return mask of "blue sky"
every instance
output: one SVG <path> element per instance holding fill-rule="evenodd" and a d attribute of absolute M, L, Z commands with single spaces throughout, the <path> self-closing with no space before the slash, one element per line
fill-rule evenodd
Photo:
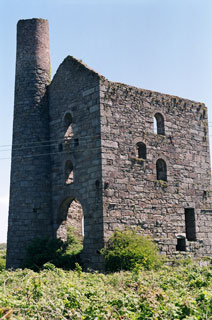
<path fill-rule="evenodd" d="M 16 24 L 19 19 L 26 19 L 36 17 L 48 19 L 50 27 L 50 44 L 53 75 L 59 65 L 68 54 L 80 59 L 110 80 L 121 82 L 148 89 L 176 95 L 198 101 L 205 102 L 209 110 L 209 120 L 212 127 L 212 39 L 212 0 L 206 0 L 0 0 L 0 37 L 1 41 L 0 58 L 0 174 L 0 242 L 5 242 L 7 226 L 10 162 L 10 157 L 14 92 L 16 33 Z"/>

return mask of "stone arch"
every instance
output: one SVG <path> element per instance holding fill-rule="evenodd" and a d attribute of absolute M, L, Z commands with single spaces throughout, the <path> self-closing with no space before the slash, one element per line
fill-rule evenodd
<path fill-rule="evenodd" d="M 56 236 L 64 241 L 67 239 L 67 228 L 72 226 L 74 235 L 75 235 L 82 240 L 84 239 L 84 211 L 82 206 L 79 200 L 73 197 L 69 197 L 62 201 L 58 211 L 57 222 L 56 220 L 57 225 Z"/>
<path fill-rule="evenodd" d="M 157 134 L 161 135 L 165 135 L 164 117 L 163 116 L 161 113 L 156 113 L 154 116 L 154 133 Z"/>

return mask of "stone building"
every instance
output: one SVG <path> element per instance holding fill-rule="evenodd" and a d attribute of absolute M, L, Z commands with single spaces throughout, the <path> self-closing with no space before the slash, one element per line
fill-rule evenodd
<path fill-rule="evenodd" d="M 114 230 L 128 226 L 140 226 L 144 231 L 154 237 L 162 252 L 170 255 L 177 251 L 188 251 L 198 255 L 212 255 L 212 217 L 210 179 L 210 164 L 207 110 L 204 104 L 173 96 L 109 81 L 74 57 L 68 56 L 59 67 L 52 81 L 50 79 L 50 66 L 48 28 L 48 21 L 40 19 L 19 20 L 17 30 L 17 51 L 11 180 L 8 237 L 7 267 L 20 267 L 23 260 L 27 243 L 33 238 L 45 236 L 66 238 L 66 229 L 69 224 L 75 226 L 76 233 L 84 238 L 82 258 L 86 266 L 101 268 L 101 258 L 98 253 Z"/>

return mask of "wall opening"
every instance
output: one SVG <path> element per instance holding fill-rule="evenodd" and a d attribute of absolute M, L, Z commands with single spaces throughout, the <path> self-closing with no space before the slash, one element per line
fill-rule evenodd
<path fill-rule="evenodd" d="M 58 151 L 61 152 L 63 151 L 63 144 L 61 142 L 58 146 Z"/>
<path fill-rule="evenodd" d="M 157 179 L 158 180 L 168 181 L 167 180 L 167 169 L 166 162 L 162 159 L 158 159 L 156 163 Z"/>
<path fill-rule="evenodd" d="M 184 236 L 178 236 L 177 238 L 177 242 L 176 251 L 186 251 L 186 240 Z"/>
<path fill-rule="evenodd" d="M 165 135 L 164 119 L 165 118 L 161 115 L 163 114 L 157 113 L 154 116 L 154 133 L 160 135 Z"/>
<path fill-rule="evenodd" d="M 195 213 L 194 208 L 185 208 L 185 220 L 186 238 L 190 241 L 196 241 L 196 230 Z"/>
<path fill-rule="evenodd" d="M 65 182 L 67 185 L 73 183 L 74 181 L 74 176 L 73 165 L 71 161 L 72 160 L 67 160 L 65 166 Z"/>
<path fill-rule="evenodd" d="M 77 138 L 75 139 L 74 140 L 74 145 L 75 147 L 79 146 L 79 139 Z"/>
<path fill-rule="evenodd" d="M 64 136 L 66 140 L 68 140 L 73 136 L 72 123 L 73 122 L 72 115 L 70 113 L 66 113 L 64 119 L 64 130 L 65 134 Z"/>
<path fill-rule="evenodd" d="M 136 145 L 137 153 L 137 157 L 139 158 L 146 159 L 146 145 L 144 143 L 140 142 L 139 141 Z"/>
<path fill-rule="evenodd" d="M 84 236 L 84 220 L 83 209 L 80 203 L 77 199 L 73 198 L 68 198 L 70 199 L 65 200 L 60 207 L 58 221 L 57 220 L 58 225 L 57 232 L 57 238 L 61 238 L 64 241 L 68 240 L 67 239 L 67 231 L 69 227 L 71 228 L 74 235 L 83 242 Z"/>

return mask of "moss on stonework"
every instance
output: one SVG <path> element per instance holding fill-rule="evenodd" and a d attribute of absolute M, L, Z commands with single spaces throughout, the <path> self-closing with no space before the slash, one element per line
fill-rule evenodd
<path fill-rule="evenodd" d="M 203 121 L 203 126 L 206 128 L 208 128 L 208 122 L 207 121 Z"/>
<path fill-rule="evenodd" d="M 142 158 L 134 157 L 129 158 L 134 161 L 144 163 L 146 160 Z"/>
<path fill-rule="evenodd" d="M 156 184 L 162 187 L 163 188 L 167 188 L 168 187 L 168 183 L 166 181 L 162 180 L 156 180 Z"/>

